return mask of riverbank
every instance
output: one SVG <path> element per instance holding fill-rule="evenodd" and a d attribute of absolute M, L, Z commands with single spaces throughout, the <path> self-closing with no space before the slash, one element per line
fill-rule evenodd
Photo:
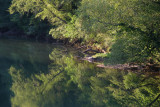
<path fill-rule="evenodd" d="M 107 56 L 106 53 L 101 53 L 101 52 L 97 50 L 87 49 L 86 48 L 81 50 L 80 50 L 83 55 L 84 53 L 83 57 L 78 56 L 79 61 L 80 60 L 84 60 L 87 61 L 91 63 L 95 63 L 97 67 L 103 68 L 106 69 L 110 68 L 111 69 L 117 69 L 127 71 L 135 71 L 150 72 L 160 72 L 160 64 L 158 63 L 153 62 L 153 60 L 152 59 L 147 61 L 143 63 L 135 63 L 137 62 L 132 63 L 116 64 L 111 64 L 105 63 L 105 60 L 107 60 Z M 93 52 L 91 53 L 86 53 L 86 50 L 91 51 Z"/>
<path fill-rule="evenodd" d="M 35 38 L 31 38 L 33 37 L 31 36 L 24 35 L 24 33 L 17 30 L 8 30 L 10 31 L 2 32 L 0 34 L 0 38 L 13 39 L 23 39 L 28 40 L 43 41 L 47 41 L 45 42 L 55 44 L 59 43 L 72 47 L 73 47 L 81 53 L 81 55 L 79 56 L 75 56 L 79 59 L 77 60 L 83 60 L 87 61 L 91 63 L 95 63 L 97 67 L 103 68 L 107 68 L 123 70 L 132 71 L 141 71 L 148 72 L 146 71 L 153 72 L 160 72 L 160 65 L 155 63 L 148 63 L 142 64 L 132 63 L 118 64 L 112 65 L 108 64 L 104 64 L 105 57 L 106 53 L 104 50 L 95 50 L 93 47 L 84 45 L 83 46 L 79 44 L 80 45 L 75 44 L 73 45 L 67 42 L 59 40 L 51 39 L 47 38 L 49 39 L 39 38 L 40 39 Z M 97 58 L 97 54 L 101 54 L 98 56 Z"/>
<path fill-rule="evenodd" d="M 113 69 L 117 69 L 127 71 L 134 71 L 149 72 L 160 72 L 160 65 L 158 64 L 156 64 L 152 63 L 154 64 L 148 63 L 144 64 L 144 63 L 139 64 L 135 63 L 131 63 L 119 64 L 112 65 L 108 64 L 104 64 L 104 62 L 102 58 L 97 59 L 99 58 L 87 57 L 83 57 L 85 58 L 81 58 L 81 60 L 85 60 L 92 63 L 95 63 L 97 67 L 108 69 L 108 68 Z"/>

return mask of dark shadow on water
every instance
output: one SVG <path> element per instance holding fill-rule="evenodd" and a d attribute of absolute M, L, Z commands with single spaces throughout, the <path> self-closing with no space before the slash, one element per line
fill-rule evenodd
<path fill-rule="evenodd" d="M 5 69 L 10 67 L 9 61 L 10 63 L 10 61 L 5 60 L 5 62 L 1 60 L 0 61 L 0 107 L 11 107 L 11 105 L 10 98 L 13 93 L 12 93 L 10 89 L 12 84 L 12 82 L 11 77 L 8 72 L 8 69 Z"/>

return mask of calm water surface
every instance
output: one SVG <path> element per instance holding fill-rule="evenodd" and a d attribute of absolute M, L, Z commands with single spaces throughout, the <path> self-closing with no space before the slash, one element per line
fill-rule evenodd
<path fill-rule="evenodd" d="M 135 72 L 127 72 L 110 69 L 104 69 L 98 68 L 93 64 L 83 61 L 78 61 L 75 57 L 78 53 L 72 49 L 59 45 L 32 42 L 20 40 L 10 40 L 0 39 L 0 107 L 144 107 L 148 106 L 159 107 L 160 105 L 160 76 L 154 74 Z"/>

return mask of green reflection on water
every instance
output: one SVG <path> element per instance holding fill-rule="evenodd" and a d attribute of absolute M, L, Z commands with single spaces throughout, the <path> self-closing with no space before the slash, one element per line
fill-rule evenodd
<path fill-rule="evenodd" d="M 8 96 L 4 99 L 0 99 L 2 101 L 7 101 L 1 106 L 8 107 L 6 106 L 19 107 L 122 107 L 143 107 L 148 105 L 153 102 L 160 93 L 160 76 L 156 75 L 148 75 L 138 72 L 127 72 L 119 71 L 111 69 L 102 69 L 98 68 L 93 64 L 75 59 L 72 52 L 67 52 L 63 50 L 61 46 L 54 47 L 46 44 L 34 43 L 26 42 L 26 44 L 22 45 L 25 42 L 18 42 L 19 49 L 25 48 L 23 51 L 13 51 L 18 48 L 16 46 L 17 41 L 14 45 L 16 47 L 12 50 L 8 49 L 6 54 L 0 54 L 0 55 L 4 57 L 0 57 L 1 64 L 0 73 L 1 77 L 0 85 L 6 89 L 1 89 L 1 93 L 5 90 L 6 95 L 2 96 Z M 160 99 L 158 99 L 151 106 L 155 107 L 160 105 Z M 0 46 L 7 44 L 0 42 Z M 26 48 L 27 43 L 30 48 Z M 0 47 L 0 52 L 3 49 Z M 25 52 L 25 55 L 21 55 Z"/>

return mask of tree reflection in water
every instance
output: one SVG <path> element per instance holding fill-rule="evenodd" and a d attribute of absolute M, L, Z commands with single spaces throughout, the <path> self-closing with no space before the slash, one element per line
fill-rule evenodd
<path fill-rule="evenodd" d="M 13 81 L 12 85 L 11 90 L 15 94 L 11 98 L 11 103 L 13 107 L 105 107 L 103 106 L 112 107 L 118 107 L 125 106 L 129 107 L 160 106 L 160 98 L 158 98 L 160 91 L 160 76 L 145 75 L 141 73 L 137 72 L 137 73 L 118 71 L 119 70 L 97 68 L 92 64 L 87 63 L 89 62 L 78 61 L 70 54 L 64 54 L 66 53 L 57 49 L 54 49 L 49 56 L 51 62 L 48 66 L 49 73 L 44 72 L 34 74 L 28 77 L 26 77 L 22 69 L 17 69 L 13 66 L 10 67 L 9 71 Z"/>

